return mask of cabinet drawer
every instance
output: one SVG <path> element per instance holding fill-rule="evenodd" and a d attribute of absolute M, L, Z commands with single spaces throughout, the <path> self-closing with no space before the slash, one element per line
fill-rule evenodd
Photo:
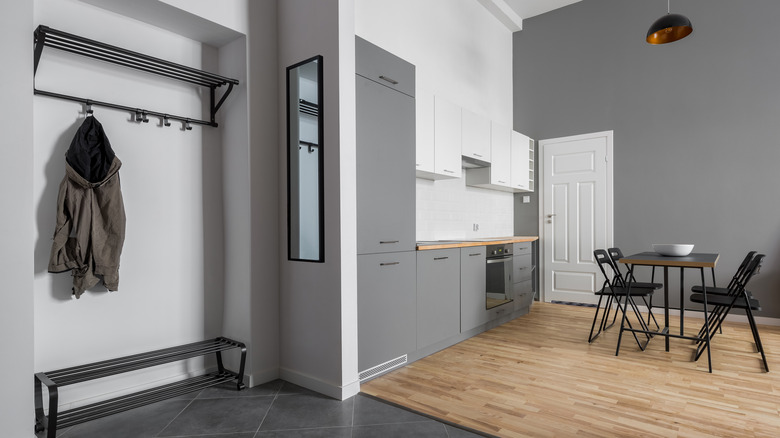
<path fill-rule="evenodd" d="M 515 283 L 528 280 L 532 278 L 532 265 L 531 254 L 524 255 L 516 256 L 513 259 L 513 275 L 512 282 Z"/>
<path fill-rule="evenodd" d="M 518 242 L 513 244 L 513 255 L 517 256 L 525 254 L 531 254 L 533 242 Z"/>
<path fill-rule="evenodd" d="M 359 37 L 356 37 L 356 73 L 368 79 L 408 95 L 414 97 L 415 93 L 415 67 L 411 64 L 379 47 Z"/>
<path fill-rule="evenodd" d="M 519 310 L 525 308 L 530 308 L 533 303 L 534 294 L 533 290 L 528 292 L 520 292 L 515 294 L 515 309 Z"/>

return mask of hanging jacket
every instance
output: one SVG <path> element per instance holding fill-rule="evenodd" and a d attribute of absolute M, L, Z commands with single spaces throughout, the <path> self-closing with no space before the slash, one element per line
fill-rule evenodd
<path fill-rule="evenodd" d="M 126 219 L 118 172 L 122 163 L 115 155 L 101 124 L 91 115 L 86 118 L 74 137 L 66 154 L 66 174 L 59 188 L 55 229 L 48 271 L 54 273 L 73 271 L 73 293 L 78 299 L 84 291 L 96 285 L 102 276 L 104 284 L 109 291 L 118 290 L 119 276 L 119 262 L 125 236 Z"/>

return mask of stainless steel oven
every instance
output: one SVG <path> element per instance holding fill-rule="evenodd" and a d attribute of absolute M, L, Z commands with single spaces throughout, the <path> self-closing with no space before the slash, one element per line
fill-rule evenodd
<path fill-rule="evenodd" d="M 513 301 L 512 296 L 512 281 L 511 277 L 513 269 L 512 258 L 512 244 L 487 245 L 486 266 L 486 309 L 490 309 Z"/>

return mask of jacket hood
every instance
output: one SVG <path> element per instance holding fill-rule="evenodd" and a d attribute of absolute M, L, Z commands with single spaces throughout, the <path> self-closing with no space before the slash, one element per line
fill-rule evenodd
<path fill-rule="evenodd" d="M 66 162 L 66 176 L 75 183 L 86 189 L 99 187 L 108 181 L 116 174 L 117 174 L 122 164 L 119 158 L 115 157 L 111 164 L 105 177 L 105 178 L 99 181 L 91 182 L 82 177 L 70 164 Z"/>
<path fill-rule="evenodd" d="M 66 161 L 82 178 L 91 183 L 98 183 L 106 179 L 111 169 L 115 154 L 100 122 L 93 116 L 87 116 L 77 131 L 66 154 Z"/>

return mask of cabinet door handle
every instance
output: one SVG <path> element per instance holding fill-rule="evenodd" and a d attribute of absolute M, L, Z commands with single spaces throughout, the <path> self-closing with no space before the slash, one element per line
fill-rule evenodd
<path fill-rule="evenodd" d="M 499 180 L 498 183 L 502 184 L 506 184 L 506 182 L 504 181 Z"/>
<path fill-rule="evenodd" d="M 379 266 L 388 266 L 397 265 L 401 263 L 399 262 L 384 262 L 379 264 L 381 265 Z"/>
<path fill-rule="evenodd" d="M 379 78 L 390 83 L 394 85 L 397 85 L 399 82 L 388 77 L 383 75 L 380 75 Z"/>
<path fill-rule="evenodd" d="M 468 255 L 471 257 L 476 256 L 478 256 L 483 255 L 480 253 L 472 253 Z"/>
<path fill-rule="evenodd" d="M 392 244 L 400 242 L 397 240 L 393 240 L 391 241 L 381 241 L 378 243 L 383 244 Z"/>
<path fill-rule="evenodd" d="M 476 153 L 472 154 L 476 157 L 482 158 L 483 156 L 479 154 Z"/>
<path fill-rule="evenodd" d="M 435 257 L 434 259 L 435 261 L 448 259 L 450 257 L 446 257 L 446 256 L 444 257 Z"/>
<path fill-rule="evenodd" d="M 447 169 L 443 169 L 443 171 L 447 173 L 453 174 L 456 172 L 448 170 Z"/>

